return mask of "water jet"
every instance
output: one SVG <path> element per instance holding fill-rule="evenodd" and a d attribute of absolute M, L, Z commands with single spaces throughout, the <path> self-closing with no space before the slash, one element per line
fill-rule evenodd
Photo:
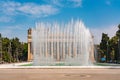
<path fill-rule="evenodd" d="M 42 65 L 46 66 L 53 65 L 61 63 L 65 64 L 67 66 L 71 65 L 80 66 L 84 66 L 91 65 L 94 59 L 93 57 L 94 53 L 94 46 L 92 34 L 90 32 L 88 28 L 86 28 L 83 22 L 79 20 L 72 20 L 69 22 L 64 24 L 56 23 L 49 23 L 41 22 L 36 24 L 36 28 L 32 29 L 32 39 L 33 57 L 33 64 L 39 66 L 37 65 Z"/>

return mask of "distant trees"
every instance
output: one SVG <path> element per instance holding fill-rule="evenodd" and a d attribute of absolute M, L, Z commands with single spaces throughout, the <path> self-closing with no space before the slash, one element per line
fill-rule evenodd
<path fill-rule="evenodd" d="M 2 61 L 7 62 L 11 62 L 10 58 L 11 60 L 11 57 L 10 52 L 9 54 L 10 48 L 9 49 L 10 45 L 10 42 L 9 44 L 10 40 L 7 38 L 2 38 Z"/>
<path fill-rule="evenodd" d="M 99 59 L 100 57 L 99 62 L 109 62 L 116 63 L 120 63 L 120 25 L 118 25 L 118 31 L 116 31 L 116 35 L 111 38 L 109 38 L 107 34 L 103 33 L 102 34 L 102 39 L 100 43 L 99 50 L 98 55 L 99 53 Z"/>
<path fill-rule="evenodd" d="M 12 39 L 6 38 L 8 37 L 4 38 L 2 36 L 1 40 L 2 38 L 2 55 L 1 53 L 2 57 L 1 55 L 2 61 L 3 62 L 8 62 L 6 63 L 17 62 L 26 61 L 27 59 L 27 43 L 20 42 L 18 38 L 17 37 Z"/>

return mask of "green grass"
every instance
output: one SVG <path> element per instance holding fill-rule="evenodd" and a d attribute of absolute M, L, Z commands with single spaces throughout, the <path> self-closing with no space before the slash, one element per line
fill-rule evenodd
<path fill-rule="evenodd" d="M 120 66 L 120 64 L 107 63 L 94 63 L 95 66 Z M 68 64 L 70 65 L 65 65 L 65 63 L 55 63 L 57 64 L 49 65 L 47 66 L 74 66 L 76 65 Z M 23 66 L 33 66 L 33 64 L 22 64 L 24 65 L 20 65 Z M 39 66 L 43 66 L 45 65 L 41 65 Z M 79 66 L 78 64 L 77 66 Z"/>
<path fill-rule="evenodd" d="M 22 66 L 33 66 L 33 64 L 22 64 L 24 65 L 19 65 Z"/>
<path fill-rule="evenodd" d="M 53 66 L 65 66 L 65 63 L 58 63 Z"/>
<path fill-rule="evenodd" d="M 94 63 L 94 65 L 99 66 L 120 66 L 120 64 L 116 64 L 110 63 Z"/>
<path fill-rule="evenodd" d="M 55 63 L 57 64 L 49 65 L 47 66 L 72 66 L 72 64 L 66 65 L 64 64 L 66 63 Z M 19 65 L 22 66 L 33 66 L 33 64 L 22 64 L 24 65 Z M 39 66 L 43 66 L 45 65 L 41 65 Z"/>

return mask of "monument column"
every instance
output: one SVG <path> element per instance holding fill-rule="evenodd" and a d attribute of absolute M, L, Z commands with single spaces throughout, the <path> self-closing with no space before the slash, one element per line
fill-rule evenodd
<path fill-rule="evenodd" d="M 93 42 L 94 38 L 93 40 L 94 37 L 92 36 L 91 46 L 90 51 L 90 60 L 94 63 L 95 62 L 94 51 L 94 46 Z"/>
<path fill-rule="evenodd" d="M 28 61 L 30 61 L 30 42 L 28 42 Z"/>
<path fill-rule="evenodd" d="M 32 40 L 32 36 L 31 32 L 32 34 L 32 29 L 28 29 L 28 56 L 27 60 L 30 61 L 34 60 L 33 59 L 32 50 L 32 42 L 31 44 Z"/>

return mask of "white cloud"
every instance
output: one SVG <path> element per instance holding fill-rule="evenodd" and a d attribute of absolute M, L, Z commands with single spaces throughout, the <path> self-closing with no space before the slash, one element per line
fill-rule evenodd
<path fill-rule="evenodd" d="M 25 28 L 21 26 L 23 25 L 18 25 L 20 26 L 4 26 L 4 27 L 0 29 L 0 32 L 4 38 L 5 37 L 12 38 L 17 37 L 21 40 L 19 41 L 27 42 L 27 31 L 26 33 L 27 29 L 23 29 Z"/>
<path fill-rule="evenodd" d="M 42 0 L 44 1 L 55 6 L 62 7 L 81 7 L 82 3 L 82 0 Z"/>
<path fill-rule="evenodd" d="M 50 5 L 37 5 L 32 3 L 28 3 L 18 8 L 18 11 L 22 12 L 26 14 L 39 16 L 43 16 L 55 14 L 59 11 L 58 10 Z"/>
<path fill-rule="evenodd" d="M 0 30 L 0 32 L 2 35 L 2 36 L 6 37 L 10 37 L 10 35 L 12 32 L 12 31 L 8 29 L 3 29 L 5 30 Z"/>
<path fill-rule="evenodd" d="M 63 3 L 62 5 L 63 0 L 43 0 L 50 4 L 61 7 L 63 7 Z"/>
<path fill-rule="evenodd" d="M 70 1 L 73 3 L 74 7 L 81 7 L 82 3 L 82 0 L 67 0 Z"/>
<path fill-rule="evenodd" d="M 0 16 L 0 22 L 5 22 L 3 23 L 12 22 L 14 21 L 11 17 L 5 16 Z"/>
<path fill-rule="evenodd" d="M 45 16 L 57 14 L 59 12 L 59 8 L 64 7 L 81 7 L 82 3 L 82 0 L 44 0 L 45 2 L 45 4 L 39 4 L 31 2 L 30 4 L 30 2 L 22 3 L 8 0 L 6 1 L 2 0 L 4 1 L 0 1 L 0 12 L 1 12 L 0 14 L 9 15 L 28 15 L 38 17 L 45 17 Z"/>
<path fill-rule="evenodd" d="M 0 8 L 1 6 L 0 10 L 3 14 L 10 15 L 25 14 L 23 15 L 37 16 L 37 17 L 40 16 L 41 17 L 42 16 L 43 17 L 47 15 L 52 15 L 57 13 L 58 11 L 59 10 L 51 5 L 43 4 L 45 5 L 40 5 L 33 3 L 24 3 L 16 2 L 8 1 L 6 2 L 0 2 Z"/>
<path fill-rule="evenodd" d="M 108 34 L 108 35 L 110 38 L 114 36 L 117 30 L 118 30 L 117 25 L 112 25 L 114 26 L 110 26 L 103 28 L 95 28 L 91 29 L 91 31 L 94 37 L 94 40 L 95 44 L 101 43 L 100 42 L 102 37 L 102 33 L 104 33 Z"/>
<path fill-rule="evenodd" d="M 3 14 L 12 15 L 18 14 L 17 13 L 17 8 L 21 6 L 21 3 L 9 1 L 5 2 L 4 1 L 0 2 L 0 8 L 1 6 L 0 10 Z"/>

